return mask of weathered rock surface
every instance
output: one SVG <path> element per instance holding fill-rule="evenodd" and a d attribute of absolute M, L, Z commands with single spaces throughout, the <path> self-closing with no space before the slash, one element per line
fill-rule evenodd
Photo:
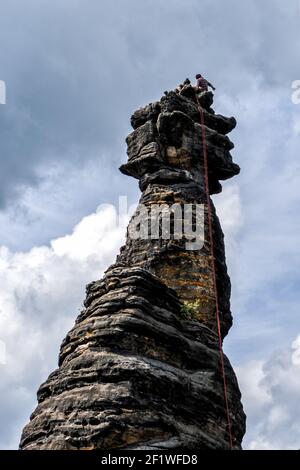
<path fill-rule="evenodd" d="M 139 179 L 140 190 L 144 191 L 139 203 L 152 209 L 163 204 L 170 206 L 174 204 L 206 204 L 204 176 L 202 129 L 194 88 L 189 86 L 182 90 L 183 95 L 172 92 L 166 93 L 159 103 L 147 106 L 135 112 L 131 120 L 134 124 L 135 130 L 127 137 L 128 151 L 128 162 L 121 166 L 121 172 Z M 141 266 L 149 270 L 169 286 L 175 289 L 181 301 L 191 302 L 200 299 L 200 304 L 197 315 L 198 320 L 205 324 L 210 328 L 216 330 L 215 296 L 212 283 L 210 250 L 206 216 L 205 229 L 205 246 L 200 250 L 187 251 L 185 240 L 163 239 L 145 239 L 133 240 L 130 236 L 117 259 L 117 266 Z M 235 119 L 217 115 L 209 111 L 212 101 L 212 93 L 204 92 L 199 97 L 204 113 L 206 137 L 209 165 L 209 185 L 211 194 L 222 192 L 220 181 L 229 178 L 239 173 L 239 166 L 233 162 L 230 152 L 234 146 L 226 134 L 236 126 Z M 225 336 L 232 324 L 232 318 L 230 310 L 230 280 L 227 274 L 223 236 L 219 221 L 214 211 L 213 223 L 214 233 L 214 247 L 221 318 L 222 335 Z M 139 215 L 137 211 L 130 223 L 135 225 Z M 187 90 L 190 98 L 184 96 Z"/>
<path fill-rule="evenodd" d="M 103 280 L 90 284 L 87 289 L 86 309 L 82 313 L 62 344 L 59 361 L 60 366 L 38 390 L 38 406 L 23 434 L 21 446 L 28 449 L 60 449 L 129 448 L 203 448 L 220 449 L 228 447 L 223 391 L 219 368 L 219 354 L 216 334 L 197 321 L 184 321 L 179 319 L 180 305 L 177 295 L 147 271 L 140 268 L 114 269 L 107 272 Z M 241 406 L 236 406 L 240 398 L 235 376 L 230 364 L 226 361 L 230 401 L 235 410 L 233 431 L 239 443 L 243 433 L 243 414 Z"/>
<path fill-rule="evenodd" d="M 20 449 L 27 449 L 229 449 L 229 440 L 216 323 L 215 300 L 212 277 L 211 248 L 209 244 L 204 176 L 202 131 L 194 87 L 186 86 L 179 92 L 166 92 L 161 100 L 136 111 L 130 119 L 134 130 L 128 137 L 128 162 L 121 167 L 121 171 L 138 179 L 142 193 L 140 204 L 129 225 L 126 244 L 122 247 L 115 264 L 108 269 L 103 279 L 88 285 L 84 309 L 62 343 L 59 359 L 59 367 L 38 390 L 38 405 L 22 434 Z M 239 173 L 239 167 L 232 160 L 230 150 L 234 147 L 227 135 L 236 125 L 235 119 L 216 115 L 212 109 L 213 94 L 205 91 L 198 98 L 204 113 L 208 149 L 210 194 L 222 191 L 219 180 L 227 179 Z M 223 235 L 219 221 L 213 207 L 213 234 L 222 337 L 226 335 L 232 323 L 230 308 L 230 280 L 227 273 Z M 184 235 L 178 238 L 176 222 L 185 204 L 196 205 L 203 204 L 205 209 L 203 246 L 187 250 L 188 243 L 194 243 Z M 245 417 L 240 400 L 240 393 L 233 369 L 225 356 L 225 369 L 234 449 L 240 449 L 245 427 Z M 139 226 L 141 207 L 151 210 L 157 209 L 158 237 L 133 238 L 131 228 Z M 166 238 L 160 224 L 162 207 L 169 209 L 172 219 L 170 237 Z M 193 317 L 183 316 L 183 306 L 187 303 L 196 303 L 197 310 Z M 196 222 L 191 217 L 190 226 Z"/>

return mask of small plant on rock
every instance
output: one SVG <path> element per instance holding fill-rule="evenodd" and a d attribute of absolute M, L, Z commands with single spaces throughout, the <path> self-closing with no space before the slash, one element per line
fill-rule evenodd
<path fill-rule="evenodd" d="M 185 320 L 192 320 L 197 319 L 197 315 L 199 311 L 200 304 L 199 300 L 192 302 L 188 302 L 186 301 L 182 304 L 180 312 L 180 317 Z"/>

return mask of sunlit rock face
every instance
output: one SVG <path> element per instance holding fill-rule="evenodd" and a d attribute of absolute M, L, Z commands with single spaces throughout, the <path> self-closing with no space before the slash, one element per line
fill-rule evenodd
<path fill-rule="evenodd" d="M 136 111 L 131 118 L 133 132 L 127 137 L 128 161 L 120 167 L 123 173 L 138 179 L 142 194 L 139 205 L 129 224 L 126 243 L 121 249 L 115 264 L 107 269 L 104 278 L 88 285 L 84 309 L 62 343 L 59 359 L 59 367 L 38 390 L 38 405 L 22 435 L 20 449 L 229 449 L 229 439 L 216 322 L 216 304 L 212 275 L 211 247 L 209 243 L 203 153 L 203 129 L 200 123 L 199 102 L 203 110 L 208 159 L 210 194 L 222 192 L 220 181 L 238 174 L 240 169 L 232 160 L 230 150 L 234 147 L 227 135 L 236 125 L 235 119 L 218 115 L 212 110 L 213 96 L 211 92 L 199 92 L 191 86 L 186 86 L 177 91 L 166 92 L 162 99 Z M 223 236 L 219 221 L 212 205 L 214 250 L 222 337 L 226 335 L 232 324 L 230 308 L 230 280 L 227 273 Z M 240 400 L 240 393 L 233 369 L 225 356 L 225 368 L 234 449 L 240 449 L 245 429 L 245 417 Z M 147 213 L 147 233 L 141 231 L 141 222 Z M 203 207 L 203 219 L 196 218 L 196 207 Z M 191 208 L 191 217 L 182 219 L 186 207 Z M 199 240 L 196 229 L 198 222 L 202 226 Z M 168 214 L 165 231 L 163 214 Z M 190 229 L 188 236 L 184 229 L 185 225 Z"/>

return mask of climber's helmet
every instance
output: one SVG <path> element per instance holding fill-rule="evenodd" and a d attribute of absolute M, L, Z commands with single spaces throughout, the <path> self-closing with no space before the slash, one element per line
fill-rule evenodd
<path fill-rule="evenodd" d="M 201 74 L 197 74 L 195 77 L 196 79 L 200 79 L 202 77 Z"/>

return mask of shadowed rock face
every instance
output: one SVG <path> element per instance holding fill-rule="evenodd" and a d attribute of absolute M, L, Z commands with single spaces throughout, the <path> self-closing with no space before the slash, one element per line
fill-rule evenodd
<path fill-rule="evenodd" d="M 142 194 L 139 206 L 130 223 L 126 244 L 122 247 L 115 264 L 108 269 L 103 279 L 88 285 L 84 309 L 62 343 L 59 358 L 59 367 L 39 389 L 37 406 L 22 434 L 20 449 L 229 449 L 229 444 L 216 324 L 216 317 L 206 216 L 203 221 L 205 244 L 197 249 L 187 249 L 187 237 L 176 238 L 175 223 L 184 204 L 204 204 L 207 212 L 204 178 L 202 132 L 194 87 L 186 86 L 179 93 L 169 92 L 158 102 L 136 111 L 130 120 L 135 131 L 127 137 L 128 162 L 121 167 L 121 171 L 138 179 Z M 240 168 L 233 163 L 230 153 L 233 145 L 226 135 L 236 126 L 235 119 L 216 115 L 211 108 L 214 95 L 206 91 L 198 97 L 204 112 L 208 149 L 210 193 L 221 192 L 219 180 L 226 179 L 238 173 Z M 223 236 L 218 219 L 213 208 L 213 229 L 222 335 L 226 335 L 232 323 L 230 308 L 230 282 L 226 268 Z M 141 207 L 160 210 L 162 203 L 172 215 L 171 236 L 165 239 L 160 226 L 157 238 L 131 238 L 130 226 L 139 227 Z M 240 449 L 245 427 L 245 417 L 240 400 L 240 393 L 233 369 L 225 356 L 225 365 L 234 447 Z M 197 304 L 192 316 L 186 315 L 183 305 Z M 156 221 L 161 222 L 159 214 Z"/>

